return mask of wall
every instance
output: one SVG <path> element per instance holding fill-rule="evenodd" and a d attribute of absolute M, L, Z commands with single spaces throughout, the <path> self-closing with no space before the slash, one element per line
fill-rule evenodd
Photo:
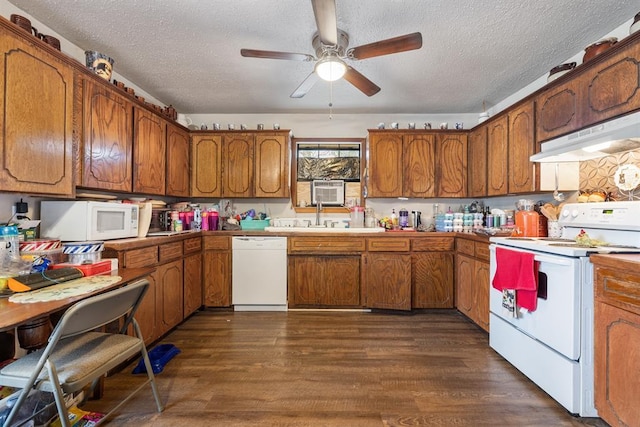
<path fill-rule="evenodd" d="M 435 129 L 441 122 L 447 122 L 452 129 L 456 122 L 462 122 L 467 130 L 478 123 L 478 114 L 334 114 L 330 120 L 328 112 L 316 114 L 197 114 L 189 116 L 195 125 L 206 124 L 210 129 L 213 123 L 219 123 L 224 130 L 230 122 L 239 128 L 240 124 L 246 124 L 249 129 L 255 129 L 258 123 L 263 123 L 267 129 L 278 123 L 282 129 L 291 129 L 296 137 L 366 137 L 367 129 L 374 128 L 380 121 L 388 126 L 392 122 L 399 122 L 401 128 L 407 128 L 408 122 L 415 122 L 418 129 L 426 122 L 430 122 Z M 454 209 L 474 201 L 470 199 L 426 200 L 368 199 L 367 206 L 374 208 L 379 216 L 391 214 L 391 209 L 399 210 L 402 206 L 410 210 L 420 210 L 426 218 L 431 217 L 436 201 L 442 211 L 450 206 Z M 13 12 L 31 19 L 34 26 L 44 33 L 54 35 L 60 39 L 62 51 L 84 64 L 84 48 L 91 49 L 90 45 L 82 47 L 72 45 L 61 37 L 53 30 L 11 4 L 6 0 L 0 0 L 0 14 L 8 18 Z M 239 212 L 251 208 L 268 212 L 273 216 L 293 216 L 295 213 L 288 199 L 272 200 L 266 201 L 257 199 L 239 200 L 234 201 Z M 39 211 L 37 203 L 42 199 L 25 195 L 0 193 L 0 221 L 11 216 L 11 206 L 22 198 L 30 204 L 30 216 L 39 217 Z M 511 96 L 488 109 L 489 114 L 493 115 L 542 87 L 547 82 L 545 74 Z M 511 210 L 520 195 L 485 199 L 487 205 Z M 114 70 L 114 78 L 135 89 L 136 93 L 155 103 L 164 104 L 118 73 L 117 66 Z M 631 20 L 603 37 L 615 36 L 619 38 L 625 37 L 632 22 Z M 525 196 L 536 200 L 551 200 L 551 192 Z M 580 52 L 565 62 L 575 61 L 580 63 L 584 52 Z M 206 202 L 217 202 L 217 200 L 202 200 Z M 572 200 L 576 194 L 569 194 Z"/>

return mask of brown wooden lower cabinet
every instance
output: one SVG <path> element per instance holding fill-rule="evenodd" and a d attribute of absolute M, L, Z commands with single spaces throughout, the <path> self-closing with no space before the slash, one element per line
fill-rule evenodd
<path fill-rule="evenodd" d="M 203 301 L 205 306 L 210 307 L 231 307 L 231 274 L 232 270 L 231 265 L 232 260 L 231 251 L 231 238 L 227 236 L 216 236 L 204 235 L 203 240 L 204 251 L 203 254 Z"/>
<path fill-rule="evenodd" d="M 460 238 L 456 240 L 456 264 L 455 268 L 456 282 L 456 308 L 484 330 L 489 332 L 489 307 L 490 275 L 488 255 L 488 243 L 472 241 Z"/>
<path fill-rule="evenodd" d="M 293 308 L 300 307 L 321 307 L 344 308 L 361 306 L 361 288 L 360 284 L 361 268 L 361 257 L 357 255 L 335 255 L 329 256 L 307 255 L 291 255 L 288 261 L 288 305 Z"/>
<path fill-rule="evenodd" d="M 157 322 L 160 328 L 159 335 L 163 335 L 183 320 L 183 263 L 182 258 L 159 266 L 153 274 L 156 278 L 156 284 L 157 288 L 156 297 L 156 312 Z"/>
<path fill-rule="evenodd" d="M 154 244 L 153 240 L 149 239 L 149 246 L 127 249 L 127 243 L 120 244 L 111 242 L 105 244 L 104 257 L 117 257 L 119 261 L 119 266 L 125 268 L 148 267 L 153 266 L 156 270 L 148 277 L 150 286 L 141 303 L 136 313 L 136 319 L 140 326 L 145 342 L 149 344 L 161 337 L 202 305 L 201 254 L 201 236 Z"/>
<path fill-rule="evenodd" d="M 637 377 L 640 372 L 640 256 L 628 256 L 629 259 L 635 258 L 635 262 L 620 262 L 615 255 L 594 255 L 596 296 L 595 309 L 595 350 L 594 355 L 595 377 L 595 403 L 599 416 L 612 426 L 640 426 L 640 382 Z"/>
<path fill-rule="evenodd" d="M 412 289 L 411 304 L 412 308 L 454 308 L 454 256 L 452 253 L 440 252 L 426 253 L 412 253 L 411 270 Z"/>
<path fill-rule="evenodd" d="M 183 318 L 187 317 L 197 310 L 203 305 L 202 279 L 202 255 L 198 253 L 184 257 L 184 290 L 183 313 Z"/>
<path fill-rule="evenodd" d="M 368 253 L 364 256 L 365 262 L 365 281 L 366 285 L 365 289 L 366 295 L 365 302 L 365 306 L 371 308 L 403 310 L 411 310 L 411 254 L 386 253 L 381 252 L 379 253 Z"/>

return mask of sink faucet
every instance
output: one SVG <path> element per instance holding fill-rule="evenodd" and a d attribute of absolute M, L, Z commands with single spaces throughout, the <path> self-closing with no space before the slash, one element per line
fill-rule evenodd
<path fill-rule="evenodd" d="M 316 217 L 315 224 L 316 226 L 320 226 L 321 225 L 320 220 L 320 216 L 322 209 L 322 203 L 321 201 L 317 201 L 316 206 Z"/>

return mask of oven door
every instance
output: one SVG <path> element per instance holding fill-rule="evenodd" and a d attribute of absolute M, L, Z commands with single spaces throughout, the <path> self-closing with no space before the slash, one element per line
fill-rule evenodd
<path fill-rule="evenodd" d="M 502 292 L 497 290 L 490 285 L 490 311 L 528 336 L 542 343 L 572 360 L 579 360 L 580 356 L 581 306 L 581 263 L 579 258 L 556 255 L 509 247 L 504 247 L 510 250 L 534 253 L 538 268 L 538 281 L 539 285 L 537 309 L 531 312 L 519 309 L 515 318 L 502 307 Z M 492 244 L 490 248 L 490 276 L 492 281 L 496 271 L 496 245 Z M 500 339 L 498 336 L 491 339 Z"/>

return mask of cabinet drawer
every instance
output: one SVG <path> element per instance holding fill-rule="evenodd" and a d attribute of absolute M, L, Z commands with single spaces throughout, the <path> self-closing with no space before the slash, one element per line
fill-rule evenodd
<path fill-rule="evenodd" d="M 640 276 L 634 272 L 615 270 L 615 271 L 608 268 L 597 266 L 595 270 L 596 290 L 596 298 L 602 301 L 630 311 L 640 315 Z"/>
<path fill-rule="evenodd" d="M 490 253 L 489 248 L 489 243 L 475 242 L 475 257 L 482 260 L 488 261 Z"/>
<path fill-rule="evenodd" d="M 202 247 L 202 242 L 201 244 L 202 239 L 199 237 L 197 238 L 193 238 L 184 240 L 183 243 L 184 250 L 184 254 L 188 254 L 198 252 L 200 251 Z"/>
<path fill-rule="evenodd" d="M 159 246 L 159 262 L 164 263 L 167 261 L 175 259 L 182 257 L 183 249 L 182 242 L 177 242 L 173 243 L 170 243 Z"/>
<path fill-rule="evenodd" d="M 475 256 L 475 253 L 474 242 L 470 240 L 459 238 L 457 239 L 456 240 L 456 250 L 458 253 L 467 255 L 471 256 Z"/>
<path fill-rule="evenodd" d="M 230 241 L 230 237 L 226 236 L 204 236 L 204 250 L 230 250 L 231 248 Z"/>
<path fill-rule="evenodd" d="M 293 237 L 288 239 L 288 253 L 307 253 L 311 254 L 320 253 L 324 254 L 337 253 L 360 253 L 364 251 L 365 247 L 364 238 L 327 237 Z"/>
<path fill-rule="evenodd" d="M 144 248 L 126 251 L 124 257 L 124 267 L 129 268 L 133 268 L 146 267 L 154 265 L 158 262 L 158 246 L 152 246 Z"/>
<path fill-rule="evenodd" d="M 372 252 L 408 252 L 410 249 L 410 239 L 405 238 L 401 239 L 389 238 L 368 238 L 367 241 L 367 251 Z"/>
<path fill-rule="evenodd" d="M 426 238 L 412 239 L 411 243 L 411 247 L 412 251 L 454 251 L 454 238 L 446 237 L 439 238 L 433 237 L 428 237 Z"/>

